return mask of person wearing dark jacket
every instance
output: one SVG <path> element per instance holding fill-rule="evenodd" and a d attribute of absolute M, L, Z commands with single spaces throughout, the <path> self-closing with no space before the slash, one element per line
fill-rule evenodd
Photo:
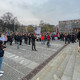
<path fill-rule="evenodd" d="M 17 43 L 18 41 L 17 49 L 19 49 L 20 41 L 20 35 L 18 33 L 17 38 Z"/>
<path fill-rule="evenodd" d="M 27 44 L 28 38 L 28 36 L 26 32 L 24 39 L 25 37 L 25 44 Z"/>
<path fill-rule="evenodd" d="M 2 62 L 3 60 L 4 52 L 6 49 L 5 45 L 4 47 L 3 45 L 3 41 L 0 40 L 0 77 L 3 75 L 4 71 L 1 71 Z"/>
<path fill-rule="evenodd" d="M 71 41 L 71 36 L 72 35 L 68 34 L 67 39 L 68 39 L 68 43 L 72 42 Z"/>
<path fill-rule="evenodd" d="M 67 40 L 68 40 L 67 34 L 66 32 L 64 36 L 65 38 L 65 45 Z"/>
<path fill-rule="evenodd" d="M 23 36 L 24 35 L 20 34 L 20 45 L 22 45 L 22 42 Z"/>
<path fill-rule="evenodd" d="M 13 38 L 11 34 L 9 39 L 10 41 L 10 45 L 12 45 L 13 39 Z"/>
<path fill-rule="evenodd" d="M 72 35 L 72 43 L 74 43 L 75 42 L 74 35 L 73 33 Z"/>
<path fill-rule="evenodd" d="M 29 46 L 30 44 L 31 38 L 31 34 L 30 33 L 28 37 L 29 41 Z"/>
<path fill-rule="evenodd" d="M 77 37 L 79 41 L 79 48 L 80 46 L 80 32 L 79 30 Z"/>
<path fill-rule="evenodd" d="M 34 50 L 37 51 L 36 49 L 35 42 L 36 36 L 32 34 L 31 39 L 32 37 L 32 51 L 34 46 Z"/>
<path fill-rule="evenodd" d="M 47 45 L 48 47 L 51 46 L 50 43 L 50 37 L 48 33 L 47 36 Z"/>
<path fill-rule="evenodd" d="M 17 34 L 14 35 L 15 43 L 16 45 L 17 42 Z"/>

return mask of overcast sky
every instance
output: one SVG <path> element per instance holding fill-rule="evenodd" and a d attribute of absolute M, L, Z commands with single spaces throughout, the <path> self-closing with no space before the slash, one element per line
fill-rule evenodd
<path fill-rule="evenodd" d="M 29 24 L 37 24 L 37 26 L 40 22 L 40 20 L 43 20 L 44 22 L 52 24 L 57 25 L 59 21 L 66 20 L 80 19 L 80 0 L 0 0 L 0 15 L 1 17 L 4 13 L 9 12 L 10 12 L 15 16 L 16 16 L 21 23 L 24 24 L 28 25 Z"/>

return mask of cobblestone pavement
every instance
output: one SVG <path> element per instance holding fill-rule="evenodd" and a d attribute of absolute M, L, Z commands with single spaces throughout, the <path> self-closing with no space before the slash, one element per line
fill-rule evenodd
<path fill-rule="evenodd" d="M 13 45 L 11 47 L 8 43 L 7 45 L 7 49 L 5 53 L 3 62 L 2 66 L 2 70 L 5 72 L 3 76 L 1 78 L 0 76 L 0 80 L 20 80 L 25 76 L 28 74 L 36 67 L 48 58 L 58 50 L 65 45 L 63 41 L 51 41 L 51 45 L 49 49 L 45 43 L 45 45 L 41 45 L 41 42 L 36 42 L 36 47 L 37 51 L 32 51 L 31 49 L 31 45 L 28 45 L 27 43 L 27 45 L 23 43 L 20 47 L 21 48 L 17 49 L 17 43 L 16 45 L 13 41 Z"/>

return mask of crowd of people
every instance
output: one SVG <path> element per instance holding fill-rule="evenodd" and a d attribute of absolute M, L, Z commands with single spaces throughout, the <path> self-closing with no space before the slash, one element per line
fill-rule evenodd
<path fill-rule="evenodd" d="M 32 51 L 37 51 L 36 48 L 35 41 L 40 42 L 41 42 L 41 45 L 45 45 L 45 42 L 47 43 L 46 46 L 47 44 L 48 48 L 51 46 L 50 41 L 56 40 L 54 41 L 60 40 L 65 42 L 65 44 L 68 43 L 73 42 L 71 43 L 75 43 L 79 38 L 80 41 L 80 38 L 78 37 L 80 34 L 79 35 L 76 33 L 57 33 L 59 34 L 53 33 L 47 33 L 45 32 L 40 34 L 30 33 L 21 33 L 15 32 L 17 33 L 12 32 L 6 33 L 8 32 L 4 33 L 0 33 L 0 76 L 2 76 L 4 72 L 2 71 L 1 70 L 2 61 L 3 61 L 4 52 L 6 49 L 6 43 L 8 43 L 12 46 L 14 40 L 15 44 L 17 44 L 17 49 L 19 49 L 19 46 L 22 45 L 23 41 L 25 44 L 31 45 L 32 43 Z"/>
<path fill-rule="evenodd" d="M 27 44 L 31 45 L 31 41 L 33 43 L 32 49 L 33 51 L 33 45 L 35 50 L 35 48 L 34 43 L 33 42 L 37 41 L 41 41 L 41 44 L 45 44 L 46 40 L 47 41 L 47 45 L 49 48 L 50 44 L 50 41 L 57 40 L 65 41 L 65 45 L 67 41 L 68 43 L 72 42 L 72 43 L 76 42 L 77 38 L 77 34 L 75 33 L 57 33 L 59 34 L 53 33 L 47 33 L 45 32 L 40 34 L 30 33 L 16 33 L 18 32 L 14 33 L 10 32 L 11 33 L 2 33 L 1 32 L 0 37 L 4 37 L 4 38 L 3 42 L 5 46 L 7 42 L 8 43 L 9 43 L 11 46 L 14 40 L 15 44 L 17 44 L 17 49 L 19 49 L 19 45 L 22 45 L 24 39 L 24 43 Z"/>

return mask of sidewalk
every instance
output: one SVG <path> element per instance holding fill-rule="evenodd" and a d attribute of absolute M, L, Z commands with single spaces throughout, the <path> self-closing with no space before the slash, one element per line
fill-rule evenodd
<path fill-rule="evenodd" d="M 80 52 L 78 52 L 78 43 L 71 43 L 63 49 L 50 63 L 49 61 L 49 64 L 44 67 L 36 76 L 31 79 L 32 80 L 80 80 Z"/>
<path fill-rule="evenodd" d="M 48 47 L 45 45 L 41 45 L 41 44 L 40 42 L 36 42 L 37 51 L 31 51 L 31 45 L 27 45 L 23 43 L 20 47 L 19 51 L 17 48 L 17 44 L 13 43 L 13 44 L 11 47 L 8 43 L 8 45 L 5 52 L 3 61 L 2 68 L 1 70 L 4 71 L 4 75 L 0 77 L 0 80 L 22 80 L 22 78 L 29 74 L 29 73 L 33 71 L 34 75 L 36 72 L 34 70 L 37 66 L 40 71 L 42 66 L 46 64 L 41 65 L 41 67 L 39 67 L 38 66 L 43 63 L 44 63 L 44 61 L 50 62 L 46 59 L 50 58 L 51 59 L 50 61 L 54 58 L 50 56 L 53 55 L 58 51 L 65 45 L 63 41 L 54 41 L 50 43 L 52 44 L 50 48 L 46 48 Z M 28 76 L 28 80 L 29 78 L 31 76 Z M 56 53 L 55 57 L 57 55 Z"/>

